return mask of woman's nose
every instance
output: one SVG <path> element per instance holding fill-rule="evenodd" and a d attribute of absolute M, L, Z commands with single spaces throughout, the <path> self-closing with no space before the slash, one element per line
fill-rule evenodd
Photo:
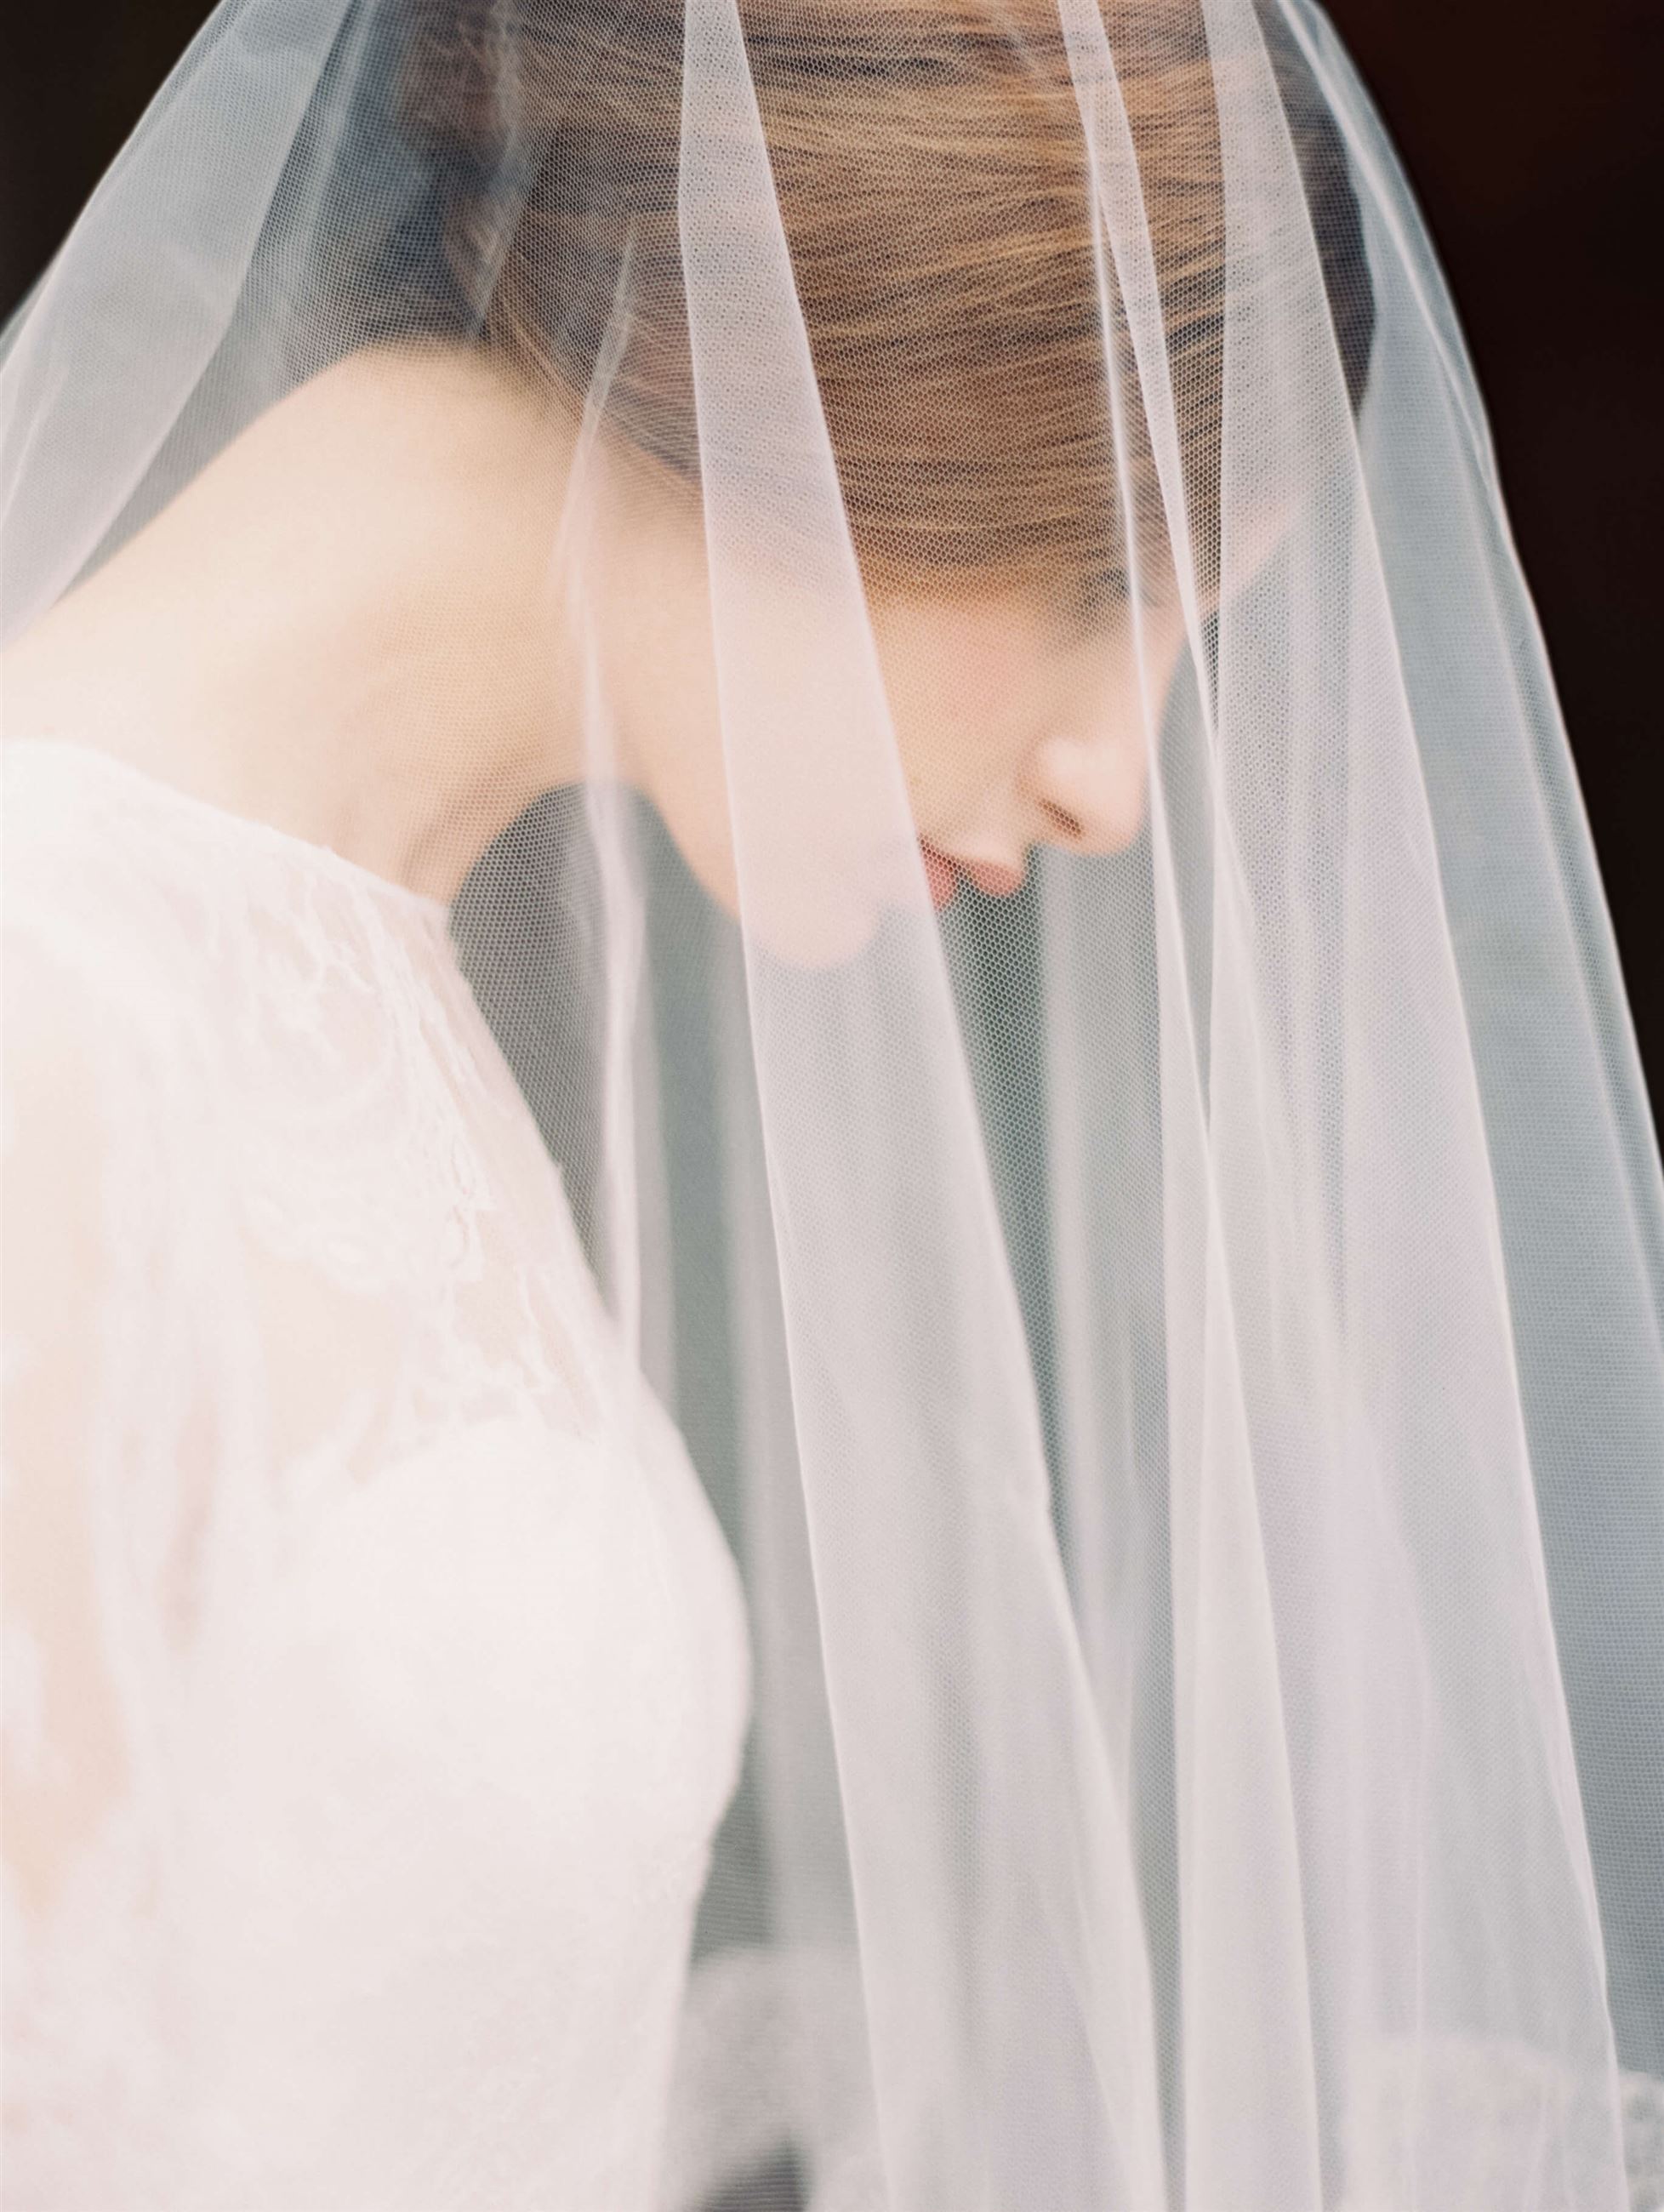
<path fill-rule="evenodd" d="M 1045 842 L 1080 853 L 1114 853 L 1122 849 L 1139 834 L 1145 803 L 1145 765 L 1142 746 L 1128 735 L 1057 733 L 1042 739 L 1029 759 L 1025 781 L 1029 796 L 1038 804 L 1045 825 L 1041 834 Z"/>

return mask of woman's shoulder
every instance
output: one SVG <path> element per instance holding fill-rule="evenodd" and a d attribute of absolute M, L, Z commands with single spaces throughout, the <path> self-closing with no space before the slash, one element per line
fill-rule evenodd
<path fill-rule="evenodd" d="M 113 757 L 72 742 L 9 737 L 0 751 L 0 851 L 3 851 L 3 924 L 9 952 L 32 947 L 72 962 L 77 945 L 140 958 L 155 934 L 174 936 L 191 901 L 192 880 L 146 791 L 149 781 Z"/>
<path fill-rule="evenodd" d="M 236 1012 L 247 1022 L 265 1005 L 295 1032 L 304 1028 L 295 995 L 334 988 L 373 990 L 387 1004 L 449 953 L 443 906 L 374 878 L 333 853 L 200 798 L 110 751 L 58 738 L 16 737 L 0 748 L 0 835 L 4 862 L 3 924 L 8 958 L 52 965 L 64 985 L 100 1001 L 126 1024 L 203 1019 L 222 1035 Z"/>
<path fill-rule="evenodd" d="M 197 993 L 190 977 L 194 934 L 187 912 L 165 896 L 165 873 L 147 860 L 121 801 L 120 777 L 106 778 L 93 757 L 66 744 L 8 738 L 0 754 L 0 1040 L 3 1044 L 3 1148 L 8 1191 L 7 1251 L 13 1259 L 33 1224 L 49 1244 L 52 1207 L 85 1212 L 87 1238 L 118 1160 L 132 1164 L 155 1126 L 168 1068 L 178 1066 L 185 1011 Z"/>
<path fill-rule="evenodd" d="M 9 1112 L 43 1091 L 50 1097 L 73 1085 L 94 1100 L 119 1091 L 124 1119 L 137 1121 L 164 1075 L 201 1052 L 225 982 L 215 925 L 213 887 L 190 862 L 123 764 L 64 742 L 9 738 L 0 751 L 0 984 L 5 1024 L 4 1084 Z"/>

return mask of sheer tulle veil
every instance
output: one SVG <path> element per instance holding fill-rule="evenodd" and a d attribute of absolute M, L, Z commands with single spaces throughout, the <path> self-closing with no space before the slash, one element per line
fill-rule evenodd
<path fill-rule="evenodd" d="M 1664 1188 L 1624 989 L 1570 751 L 1463 340 L 1413 200 L 1333 32 L 1298 0 L 222 0 L 6 335 L 1 473 L 5 636 L 17 639 L 169 508 L 258 422 L 354 355 L 477 351 L 540 396 L 571 440 L 544 556 L 574 650 L 587 775 L 537 797 L 471 867 L 450 921 L 462 963 L 556 1161 L 609 1310 L 687 1441 L 742 1567 L 756 1677 L 752 1734 L 701 1908 L 666 2154 L 666 2196 L 693 2207 L 788 2156 L 816 2211 L 1620 2212 L 1664 2178 Z M 1111 654 L 1134 799 L 1120 837 L 1037 841 L 1020 890 L 932 902 L 884 626 L 895 607 L 990 603 Z M 605 550 L 621 501 L 684 516 L 704 565 L 705 850 L 621 770 L 616 639 L 641 615 L 636 663 L 665 650 Z"/>

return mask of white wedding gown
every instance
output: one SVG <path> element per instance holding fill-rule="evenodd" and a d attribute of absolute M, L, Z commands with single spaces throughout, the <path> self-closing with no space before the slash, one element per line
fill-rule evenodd
<path fill-rule="evenodd" d="M 445 909 L 315 846 L 205 804 L 92 749 L 13 738 L 4 757 L 8 1419 L 4 1681 L 9 1838 L 4 1903 L 4 2196 L 7 2209 L 417 2212 L 635 2212 L 653 2203 L 679 2007 L 713 1832 L 735 1783 L 750 1687 L 735 1564 L 677 1434 L 611 1329 L 551 1162 L 452 952 Z"/>

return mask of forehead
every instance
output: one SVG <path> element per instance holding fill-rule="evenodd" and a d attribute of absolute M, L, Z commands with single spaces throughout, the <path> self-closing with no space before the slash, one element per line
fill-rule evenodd
<path fill-rule="evenodd" d="M 1183 635 L 1182 613 L 1176 605 L 1142 611 L 1135 625 L 1124 605 L 1107 612 L 1097 603 L 1064 588 L 1055 599 L 994 592 L 950 598 L 913 597 L 874 599 L 871 608 L 874 634 L 888 665 L 944 697 L 969 699 L 985 708 L 998 696 L 1088 680 L 1099 683 L 1136 670 L 1135 635 L 1148 660 L 1166 659 Z"/>
<path fill-rule="evenodd" d="M 881 605 L 874 608 L 874 630 L 881 644 L 906 653 L 935 670 L 936 680 L 946 689 L 967 689 L 1008 680 L 1033 667 L 1053 641 L 1049 626 L 1035 610 L 1005 597 L 947 600 L 920 599 Z"/>

